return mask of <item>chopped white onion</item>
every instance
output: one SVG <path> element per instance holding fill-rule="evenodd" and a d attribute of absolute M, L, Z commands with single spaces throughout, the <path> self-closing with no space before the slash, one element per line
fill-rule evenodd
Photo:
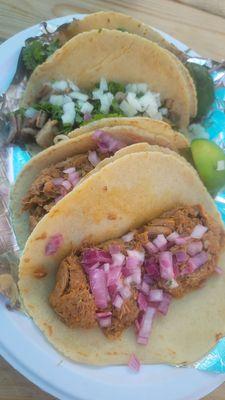
<path fill-rule="evenodd" d="M 87 113 L 91 113 L 93 110 L 94 106 L 90 103 L 87 101 L 88 102 L 84 102 L 80 109 L 81 113 L 85 114 Z"/>
<path fill-rule="evenodd" d="M 69 80 L 68 83 L 68 84 L 70 88 L 71 89 L 73 90 L 71 91 L 77 92 L 81 91 L 80 90 L 78 86 L 73 82 Z"/>
<path fill-rule="evenodd" d="M 135 116 L 137 113 L 137 111 L 135 107 L 127 102 L 126 98 L 125 100 L 122 101 L 119 106 L 122 111 L 123 111 L 126 116 L 131 117 Z"/>
<path fill-rule="evenodd" d="M 107 82 L 105 78 L 101 78 L 99 86 L 99 89 L 103 92 L 107 92 L 108 90 L 108 86 Z"/>
<path fill-rule="evenodd" d="M 68 87 L 68 85 L 67 81 L 62 80 L 60 81 L 56 81 L 52 83 L 52 87 L 55 91 L 56 90 L 64 92 Z"/>
<path fill-rule="evenodd" d="M 39 110 L 34 109 L 33 107 L 29 107 L 29 109 L 28 107 L 24 113 L 25 117 L 29 118 L 33 118 L 37 115 L 38 111 Z"/>
<path fill-rule="evenodd" d="M 75 92 L 70 92 L 69 95 L 72 99 L 76 99 L 79 100 L 84 101 L 84 102 L 88 100 L 88 95 L 77 91 L 73 91 Z"/>
<path fill-rule="evenodd" d="M 64 96 L 62 95 L 51 95 L 49 101 L 52 105 L 62 106 L 64 102 Z"/>
<path fill-rule="evenodd" d="M 75 118 L 76 115 L 75 106 L 73 102 L 71 102 L 63 105 L 63 109 L 64 113 L 62 116 L 63 125 L 64 124 L 69 124 L 73 125 Z"/>

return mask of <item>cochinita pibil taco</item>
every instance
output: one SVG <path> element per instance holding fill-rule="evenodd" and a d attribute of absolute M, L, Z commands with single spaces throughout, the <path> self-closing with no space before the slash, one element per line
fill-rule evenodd
<path fill-rule="evenodd" d="M 28 237 L 30 232 L 50 209 L 77 186 L 91 171 L 95 170 L 96 166 L 101 167 L 103 160 L 112 160 L 112 156 L 119 150 L 124 148 L 124 151 L 132 152 L 133 147 L 129 145 L 134 143 L 145 142 L 143 145 L 148 147 L 147 143 L 159 146 L 180 152 L 188 148 L 188 142 L 183 135 L 175 131 L 167 124 L 161 121 L 155 121 L 148 118 L 126 118 L 122 119 L 125 124 L 120 126 L 120 119 L 109 119 L 109 127 L 100 125 L 100 121 L 90 124 L 90 130 L 87 132 L 83 132 L 78 129 L 80 135 L 75 134 L 76 138 L 66 141 L 64 141 L 43 151 L 33 158 L 26 165 L 17 179 L 11 195 L 11 206 L 15 230 L 21 249 L 24 247 L 25 242 Z M 101 129 L 97 129 L 97 124 L 99 124 Z M 127 150 L 125 146 L 129 146 Z"/>
<path fill-rule="evenodd" d="M 28 82 L 21 104 L 20 127 L 23 134 L 34 138 L 41 147 L 46 147 L 62 139 L 66 139 L 69 132 L 83 124 L 104 117 L 129 117 L 140 116 L 167 121 L 176 127 L 184 129 L 188 126 L 190 119 L 196 115 L 197 109 L 196 95 L 192 79 L 181 62 L 165 49 L 147 39 L 130 33 L 114 30 L 100 29 L 82 33 L 69 40 L 62 48 L 58 50 L 41 65 L 35 69 Z"/>
<path fill-rule="evenodd" d="M 182 158 L 171 150 L 155 148 L 143 143 L 132 145 L 133 151 L 129 153 L 124 149 L 109 162 L 105 162 L 62 199 L 39 222 L 28 239 L 19 266 L 19 288 L 27 311 L 49 340 L 56 348 L 74 361 L 96 365 L 126 364 L 132 352 L 143 363 L 187 364 L 197 360 L 207 352 L 225 332 L 224 316 L 225 312 L 225 274 L 219 275 L 225 269 L 224 230 L 221 220 L 213 202 L 194 169 Z M 147 146 L 141 152 L 139 146 Z M 135 145 L 139 151 L 134 151 Z"/>

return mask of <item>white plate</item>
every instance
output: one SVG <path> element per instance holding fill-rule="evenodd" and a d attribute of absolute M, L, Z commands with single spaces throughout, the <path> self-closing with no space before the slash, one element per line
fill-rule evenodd
<path fill-rule="evenodd" d="M 1 298 L 0 311 L 1 326 L 0 333 L 0 353 L 12 366 L 42 389 L 62 400 L 127 400 L 146 399 L 163 400 L 198 400 L 209 393 L 225 381 L 225 376 L 207 373 L 198 371 L 193 368 L 176 368 L 163 365 L 142 366 L 140 373 L 135 374 L 126 367 L 118 366 L 103 368 L 98 368 L 85 366 L 71 362 L 59 353 L 49 344 L 31 319 L 19 312 L 13 311 L 9 312 L 5 306 L 3 298 Z M 27 37 L 39 34 L 39 26 L 37 25 L 21 32 L 11 38 L 0 46 L 0 93 L 7 89 L 14 74 L 18 55 L 21 47 Z M 54 24 L 61 24 L 69 20 L 73 17 L 82 18 L 81 14 L 68 17 L 60 18 L 50 21 Z M 185 51 L 188 47 L 166 35 L 165 37 Z"/>

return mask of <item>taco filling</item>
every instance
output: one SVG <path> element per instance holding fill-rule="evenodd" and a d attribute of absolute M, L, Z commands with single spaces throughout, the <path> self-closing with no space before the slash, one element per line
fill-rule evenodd
<path fill-rule="evenodd" d="M 168 116 L 172 118 L 172 114 L 168 115 L 169 99 L 162 104 L 159 93 L 152 92 L 146 83 L 123 84 L 114 82 L 107 82 L 103 77 L 98 85 L 88 92 L 81 91 L 74 82 L 64 80 L 45 83 L 39 94 L 37 103 L 28 108 L 18 110 L 15 114 L 11 116 L 11 136 L 14 135 L 14 140 L 35 140 L 39 146 L 44 148 L 56 143 L 61 140 L 67 139 L 67 134 L 74 129 L 82 125 L 102 118 L 113 117 L 126 117 L 143 116 L 155 119 L 160 120 Z"/>
<path fill-rule="evenodd" d="M 119 239 L 111 240 L 97 246 L 84 245 L 79 250 L 75 250 L 61 262 L 56 277 L 55 287 L 51 293 L 49 299 L 51 306 L 65 324 L 71 328 L 80 327 L 88 329 L 98 325 L 109 339 L 119 338 L 123 331 L 131 325 L 135 325 L 138 343 L 146 345 L 150 335 L 152 323 L 157 314 L 166 315 L 172 298 L 180 298 L 192 290 L 200 288 L 208 277 L 215 272 L 220 272 L 218 265 L 218 257 L 224 243 L 224 233 L 220 225 L 207 215 L 202 206 L 196 205 L 176 208 L 166 212 L 140 228 L 132 231 Z M 46 255 L 56 252 L 61 242 L 62 234 L 49 239 L 46 248 Z"/>
<path fill-rule="evenodd" d="M 119 140 L 114 138 L 102 130 L 96 130 L 92 137 L 96 144 L 96 148 L 85 153 L 79 154 L 76 155 L 49 167 L 44 169 L 35 180 L 32 184 L 26 196 L 22 202 L 24 211 L 28 211 L 31 231 L 35 227 L 45 214 L 49 212 L 52 207 L 75 187 L 82 178 L 93 169 L 102 160 L 113 155 L 118 150 L 127 145 Z"/>

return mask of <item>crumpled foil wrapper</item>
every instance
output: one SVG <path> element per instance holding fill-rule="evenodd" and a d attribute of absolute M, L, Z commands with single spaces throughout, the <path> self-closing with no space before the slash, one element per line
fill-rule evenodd
<path fill-rule="evenodd" d="M 32 156 L 26 148 L 11 144 L 7 146 L 3 146 L 0 139 L 0 292 L 10 300 L 7 304 L 7 308 L 20 308 L 19 294 L 17 286 L 18 276 L 18 267 L 20 252 L 13 230 L 10 218 L 10 189 L 15 181 L 18 174 Z M 212 140 L 225 150 L 225 63 L 218 64 L 212 60 L 192 56 L 193 52 L 188 48 L 186 52 L 188 61 L 194 62 L 209 67 L 215 84 L 215 100 L 208 113 L 201 121 L 202 130 L 190 132 L 190 139 L 198 137 L 204 137 Z M 200 370 L 217 373 L 225 373 L 225 338 L 222 338 L 207 356 L 192 366 Z M 215 200 L 216 205 L 222 216 L 225 223 L 225 188 L 217 196 Z M 4 134 L 1 124 L 0 125 L 0 136 Z M 40 34 L 43 27 L 43 23 L 40 27 Z"/>

